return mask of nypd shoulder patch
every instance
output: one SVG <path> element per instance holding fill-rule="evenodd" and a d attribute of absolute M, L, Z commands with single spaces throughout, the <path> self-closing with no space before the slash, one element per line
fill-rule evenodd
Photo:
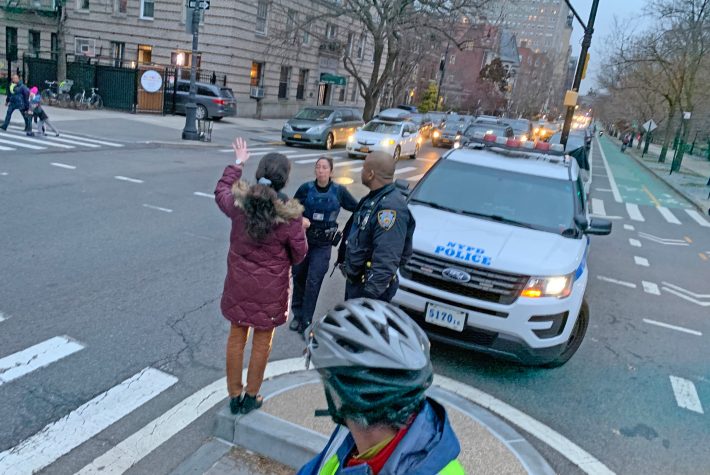
<path fill-rule="evenodd" d="M 392 228 L 396 221 L 397 211 L 388 209 L 379 211 L 377 215 L 377 219 L 379 226 L 388 231 Z"/>

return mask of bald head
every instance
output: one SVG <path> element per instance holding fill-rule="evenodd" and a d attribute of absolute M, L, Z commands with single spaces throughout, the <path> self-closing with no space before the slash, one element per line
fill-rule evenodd
<path fill-rule="evenodd" d="M 391 183 L 393 180 L 395 169 L 395 162 L 392 156 L 383 152 L 373 152 L 367 155 L 363 169 L 363 179 L 365 176 L 365 172 L 367 169 L 368 174 L 373 176 L 370 178 L 382 184 L 382 185 Z M 362 183 L 367 185 L 364 179 Z"/>

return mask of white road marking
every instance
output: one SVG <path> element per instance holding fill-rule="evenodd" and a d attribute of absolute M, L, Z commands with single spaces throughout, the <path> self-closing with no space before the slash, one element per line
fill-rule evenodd
<path fill-rule="evenodd" d="M 654 295 L 660 295 L 660 291 L 658 285 L 652 282 L 644 281 L 642 281 L 642 285 L 645 292 Z"/>
<path fill-rule="evenodd" d="M 665 245 L 684 246 L 689 246 L 688 242 L 682 239 L 663 238 L 643 232 L 639 232 L 639 237 L 661 244 Z"/>
<path fill-rule="evenodd" d="M 682 332 L 697 336 L 702 336 L 701 332 L 683 327 L 673 325 L 644 318 L 643 321 L 648 324 L 653 325 L 664 328 Z"/>
<path fill-rule="evenodd" d="M 660 206 L 656 207 L 661 214 L 669 223 L 674 224 L 680 225 L 681 223 L 676 217 L 668 208 Z"/>
<path fill-rule="evenodd" d="M 168 213 L 172 213 L 174 211 L 171 209 L 169 209 L 152 205 L 147 204 L 143 204 L 143 207 L 160 211 Z"/>
<path fill-rule="evenodd" d="M 0 322 L 2 322 L 6 320 L 8 318 L 3 314 L 5 313 L 0 312 Z"/>
<path fill-rule="evenodd" d="M 678 286 L 664 281 L 662 283 L 663 285 L 668 287 L 673 288 L 684 293 L 693 297 L 703 299 L 707 298 L 710 299 L 710 294 L 698 294 Z"/>
<path fill-rule="evenodd" d="M 176 383 L 178 379 L 173 376 L 152 368 L 145 368 L 140 372 L 82 405 L 61 419 L 46 426 L 40 431 L 14 447 L 0 453 L 0 473 L 27 474 L 36 472 L 58 459 L 158 395 Z"/>
<path fill-rule="evenodd" d="M 286 152 L 288 153 L 283 153 L 290 159 L 299 158 L 314 157 L 327 156 L 331 156 L 331 154 L 329 153 L 300 153 Z M 294 163 L 302 163 L 301 161 L 297 161 Z M 315 160 L 317 161 L 317 157 Z"/>
<path fill-rule="evenodd" d="M 597 277 L 598 279 L 603 281 L 620 285 L 630 288 L 637 288 L 636 284 L 628 282 L 618 280 L 598 275 Z"/>
<path fill-rule="evenodd" d="M 596 191 L 603 192 L 612 192 L 612 190 L 611 189 L 603 188 L 595 188 Z"/>
<path fill-rule="evenodd" d="M 194 192 L 193 195 L 202 197 L 211 198 L 213 199 L 215 197 L 214 194 L 212 194 L 201 192 Z"/>
<path fill-rule="evenodd" d="M 0 386 L 48 365 L 83 349 L 83 345 L 65 336 L 57 336 L 45 341 L 0 359 Z M 6 473 L 1 470 L 0 473 Z"/>
<path fill-rule="evenodd" d="M 641 266 L 648 267 L 650 266 L 649 261 L 645 258 L 637 256 L 634 256 L 634 261 L 637 265 Z"/>
<path fill-rule="evenodd" d="M 416 175 L 408 177 L 407 176 L 407 180 L 412 181 L 417 181 L 421 179 L 425 174 L 418 174 L 420 175 Z"/>
<path fill-rule="evenodd" d="M 0 146 L 0 151 L 12 151 L 16 149 L 9 147 Z"/>
<path fill-rule="evenodd" d="M 74 149 L 74 146 L 48 142 L 45 140 L 38 139 L 31 136 L 21 135 L 26 133 L 17 131 L 16 134 L 10 135 L 2 135 L 5 137 L 11 138 L 17 140 L 33 143 L 45 145 L 51 147 L 67 149 Z"/>
<path fill-rule="evenodd" d="M 710 307 L 710 301 L 705 302 L 692 297 L 687 294 L 668 286 L 665 285 L 661 288 L 665 291 L 675 295 L 685 300 L 695 304 L 702 307 Z M 684 291 L 692 295 L 696 295 L 686 291 Z"/>
<path fill-rule="evenodd" d="M 75 168 L 76 170 L 76 166 L 69 165 L 57 162 L 51 162 L 50 165 L 57 167 L 74 170 Z"/>
<path fill-rule="evenodd" d="M 255 153 L 274 150 L 275 148 L 271 147 L 268 147 L 264 148 L 249 148 L 249 152 L 251 153 Z M 225 153 L 232 152 L 233 154 L 234 150 L 231 148 L 227 149 L 223 149 L 219 150 L 220 152 Z"/>
<path fill-rule="evenodd" d="M 397 169 L 395 170 L 394 175 L 402 174 L 405 173 L 416 170 L 418 168 L 414 167 L 402 167 L 404 168 Z"/>
<path fill-rule="evenodd" d="M 624 228 L 625 230 L 634 231 L 635 229 L 633 225 L 624 224 Z"/>
<path fill-rule="evenodd" d="M 644 222 L 645 220 L 639 209 L 638 205 L 631 203 L 626 203 L 626 208 L 629 215 L 631 219 L 637 221 Z"/>
<path fill-rule="evenodd" d="M 93 148 L 100 148 L 100 145 L 72 140 L 59 137 L 52 136 L 46 135 L 48 136 L 43 137 L 48 140 L 72 144 L 84 147 Z"/>
<path fill-rule="evenodd" d="M 60 136 L 66 138 L 77 140 L 79 141 L 91 143 L 103 145 L 119 148 L 124 146 L 123 144 L 115 143 L 97 139 L 79 136 L 63 133 L 60 132 Z"/>
<path fill-rule="evenodd" d="M 0 176 L 8 176 L 8 173 L 6 172 L 0 172 Z"/>
<path fill-rule="evenodd" d="M 702 216 L 698 211 L 691 209 L 685 209 L 686 213 L 701 226 L 706 227 L 710 227 L 710 223 L 702 217 Z"/>
<path fill-rule="evenodd" d="M 362 163 L 362 161 L 360 160 L 348 160 L 346 161 L 334 163 L 334 168 L 342 167 L 351 165 L 355 163 Z"/>
<path fill-rule="evenodd" d="M 529 433 L 561 454 L 589 475 L 611 475 L 615 474 L 600 461 L 577 445 L 554 430 L 517 409 L 480 390 L 443 376 L 435 375 L 434 384 L 459 395 L 483 407 L 500 416 Z"/>
<path fill-rule="evenodd" d="M 0 139 L 0 143 L 3 143 L 11 145 L 15 147 L 25 148 L 35 150 L 44 150 L 47 148 L 46 147 L 28 144 L 23 143 L 19 143 L 7 140 Z M 10 149 L 13 150 L 15 149 Z"/>
<path fill-rule="evenodd" d="M 118 475 L 123 473 L 206 412 L 225 399 L 226 378 L 223 377 L 194 393 L 105 453 L 80 470 L 76 475 Z M 266 379 L 285 374 L 304 370 L 305 361 L 302 357 L 270 362 L 267 366 L 265 375 Z M 246 378 L 246 368 L 242 376 Z"/>
<path fill-rule="evenodd" d="M 142 180 L 131 178 L 123 176 L 115 176 L 114 178 L 118 180 L 131 182 L 134 183 L 144 183 L 144 181 Z"/>
<path fill-rule="evenodd" d="M 636 239 L 630 238 L 629 239 L 629 244 L 634 247 L 642 247 L 642 245 L 640 241 Z"/>
<path fill-rule="evenodd" d="M 602 159 L 609 181 L 610 185 L 614 198 L 616 202 L 621 203 L 622 199 L 618 188 L 613 175 L 610 169 L 603 149 L 599 143 L 599 150 L 601 154 Z"/>
<path fill-rule="evenodd" d="M 680 407 L 697 413 L 704 414 L 704 412 L 694 384 L 692 381 L 671 375 L 669 376 L 676 401 L 678 406 Z"/>
<path fill-rule="evenodd" d="M 354 168 L 353 168 L 349 170 L 349 172 L 356 173 L 356 172 L 360 172 L 363 168 L 362 166 Z"/>
<path fill-rule="evenodd" d="M 593 213 L 598 216 L 602 217 L 606 216 L 606 212 L 605 207 L 603 200 L 596 198 L 592 198 L 592 205 Z"/>

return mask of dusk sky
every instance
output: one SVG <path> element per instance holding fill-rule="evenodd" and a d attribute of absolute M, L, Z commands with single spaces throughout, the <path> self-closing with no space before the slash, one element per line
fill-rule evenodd
<path fill-rule="evenodd" d="M 649 2 L 642 0 L 600 0 L 595 25 L 590 51 L 591 57 L 586 77 L 583 81 L 579 92 L 585 95 L 590 87 L 596 87 L 596 75 L 601 65 L 601 61 L 605 49 L 604 44 L 613 30 L 615 16 L 626 25 L 637 28 L 649 19 L 644 14 L 644 5 Z M 579 56 L 583 34 L 583 29 L 575 19 L 571 42 L 573 56 Z M 592 4 L 592 0 L 569 0 L 586 24 Z"/>

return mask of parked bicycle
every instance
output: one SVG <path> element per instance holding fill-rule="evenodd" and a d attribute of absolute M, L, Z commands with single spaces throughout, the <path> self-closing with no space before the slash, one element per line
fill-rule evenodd
<path fill-rule="evenodd" d="M 62 107 L 67 107 L 71 101 L 71 97 L 69 93 L 73 85 L 73 80 L 67 80 L 59 82 L 57 81 L 48 81 L 44 80 L 48 87 L 41 91 L 40 95 L 44 103 L 50 105 L 58 105 Z"/>
<path fill-rule="evenodd" d="M 97 88 L 91 88 L 91 95 L 87 94 L 86 90 L 83 90 L 82 93 L 77 93 L 74 97 L 74 104 L 76 108 L 83 109 L 87 109 L 89 108 L 98 110 L 103 108 L 103 98 L 95 92 L 99 89 Z"/>

